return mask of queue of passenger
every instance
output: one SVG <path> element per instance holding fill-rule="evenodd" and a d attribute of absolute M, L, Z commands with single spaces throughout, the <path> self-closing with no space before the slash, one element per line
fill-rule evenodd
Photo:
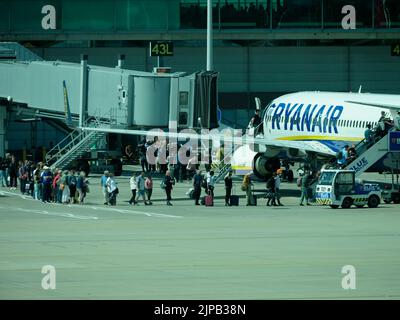
<path fill-rule="evenodd" d="M 41 201 L 45 203 L 51 202 L 67 204 L 71 203 L 74 204 L 76 203 L 83 204 L 86 195 L 89 191 L 88 180 L 84 171 L 78 172 L 74 170 L 66 170 L 52 169 L 41 162 L 35 164 L 31 161 L 17 161 L 15 155 L 7 154 L 5 159 L 0 158 L 0 182 L 2 187 L 7 187 L 11 190 L 17 190 L 19 184 L 19 190 L 22 195 L 30 195 L 33 199 Z"/>

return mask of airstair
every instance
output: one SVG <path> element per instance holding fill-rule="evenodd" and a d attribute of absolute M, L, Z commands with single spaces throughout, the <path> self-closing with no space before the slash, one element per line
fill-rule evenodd
<path fill-rule="evenodd" d="M 230 161 L 233 154 L 233 151 L 231 151 L 224 155 L 224 157 L 220 162 L 219 160 L 218 166 L 213 170 L 218 169 L 218 172 L 215 178 L 215 183 L 217 183 L 222 180 L 231 169 L 231 161 Z"/>
<path fill-rule="evenodd" d="M 391 152 L 389 145 L 389 135 L 397 129 L 393 128 L 388 131 L 388 133 L 382 137 L 380 137 L 374 141 L 368 143 L 364 140 L 357 144 L 355 149 L 357 156 L 354 160 L 347 164 L 343 169 L 348 170 L 354 170 L 356 173 L 356 177 L 358 177 L 385 156 L 389 152 Z"/>
<path fill-rule="evenodd" d="M 95 131 L 88 131 L 77 128 L 70 133 L 52 149 L 47 152 L 46 159 L 46 164 L 50 166 L 53 169 L 57 168 L 62 170 L 66 168 L 71 162 L 80 157 L 90 150 L 104 137 L 106 133 Z M 85 121 L 85 126 L 94 127 L 104 127 L 109 125 L 109 122 L 93 118 Z"/>

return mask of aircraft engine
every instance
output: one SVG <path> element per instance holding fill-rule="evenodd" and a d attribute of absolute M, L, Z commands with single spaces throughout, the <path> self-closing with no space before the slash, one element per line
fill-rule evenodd
<path fill-rule="evenodd" d="M 264 154 L 260 153 L 259 153 L 254 157 L 252 166 L 253 168 L 253 173 L 259 178 L 263 179 L 267 179 L 271 176 L 273 172 L 275 172 L 281 167 L 281 163 L 279 158 L 273 157 L 269 157 Z"/>
<path fill-rule="evenodd" d="M 266 179 L 270 177 L 272 173 L 279 169 L 281 164 L 279 158 L 275 156 L 277 155 L 276 150 L 269 150 L 265 153 L 261 153 L 253 151 L 248 145 L 244 145 L 237 149 L 234 153 L 231 160 L 231 166 L 234 171 L 235 175 L 244 175 L 252 172 L 256 176 L 261 179 Z"/>

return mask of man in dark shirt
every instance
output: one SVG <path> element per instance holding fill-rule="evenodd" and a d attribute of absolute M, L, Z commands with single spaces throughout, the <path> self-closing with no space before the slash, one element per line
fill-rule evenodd
<path fill-rule="evenodd" d="M 381 117 L 379 118 L 378 123 L 377 133 L 382 137 L 384 137 L 388 132 L 392 125 L 392 124 L 389 118 L 386 117 L 386 115 L 385 111 L 382 111 L 381 113 Z"/>
<path fill-rule="evenodd" d="M 255 113 L 251 121 L 252 127 L 253 127 L 255 131 L 254 130 L 254 135 L 256 135 L 259 133 L 263 133 L 263 127 L 261 124 L 262 121 L 260 115 L 260 110 L 258 109 L 256 109 Z"/>
<path fill-rule="evenodd" d="M 11 160 L 8 166 L 8 173 L 10 177 L 10 188 L 14 190 L 16 190 L 17 186 L 17 180 L 18 168 L 18 164 L 16 160 L 15 156 L 11 156 Z"/>
<path fill-rule="evenodd" d="M 226 195 L 225 193 L 225 206 L 230 206 L 230 199 L 232 191 L 232 171 L 229 171 L 229 173 L 225 176 L 224 180 L 225 186 Z"/>
<path fill-rule="evenodd" d="M 167 204 L 168 206 L 172 206 L 171 199 L 171 193 L 173 188 L 173 184 L 175 184 L 175 182 L 170 175 L 170 173 L 171 172 L 167 171 L 165 176 L 164 178 L 164 182 L 165 190 L 167 198 Z"/>
<path fill-rule="evenodd" d="M 44 172 L 43 172 L 41 177 L 43 188 L 43 196 L 42 201 L 45 202 L 50 202 L 51 198 L 52 186 L 53 175 L 49 167 L 45 166 L 44 167 Z"/>
<path fill-rule="evenodd" d="M 195 205 L 200 205 L 199 201 L 201 194 L 201 190 L 203 181 L 203 177 L 200 170 L 197 170 L 197 171 L 193 178 L 194 197 L 195 201 Z"/>

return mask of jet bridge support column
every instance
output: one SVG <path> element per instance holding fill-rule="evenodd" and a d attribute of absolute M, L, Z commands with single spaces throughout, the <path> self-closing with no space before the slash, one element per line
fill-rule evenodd
<path fill-rule="evenodd" d="M 87 64 L 88 56 L 84 54 L 82 55 L 81 56 L 81 69 L 80 82 L 81 86 L 80 91 L 80 98 L 79 119 L 79 127 L 83 127 L 83 125 L 86 119 L 87 115 L 87 104 L 88 82 L 88 66 Z"/>

